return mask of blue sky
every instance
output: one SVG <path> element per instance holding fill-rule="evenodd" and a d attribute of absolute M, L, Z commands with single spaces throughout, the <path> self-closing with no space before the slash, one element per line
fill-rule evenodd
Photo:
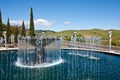
<path fill-rule="evenodd" d="M 22 20 L 25 20 L 26 27 L 29 27 L 30 11 L 30 9 L 32 6 L 33 10 L 35 25 L 35 29 L 52 30 L 57 31 L 68 30 L 75 29 L 73 30 L 90 29 L 96 28 L 105 29 L 119 29 L 120 31 L 120 0 L 0 0 L 0 6 L 2 13 L 2 18 L 4 23 L 7 23 L 8 16 L 10 19 L 10 21 L 12 25 L 21 25 Z"/>

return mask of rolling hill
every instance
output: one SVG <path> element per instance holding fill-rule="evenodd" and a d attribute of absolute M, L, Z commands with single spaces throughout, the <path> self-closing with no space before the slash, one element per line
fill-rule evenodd
<path fill-rule="evenodd" d="M 48 36 L 59 36 L 63 37 L 64 40 L 70 40 L 70 37 L 74 34 L 72 33 L 77 32 L 76 35 L 85 37 L 86 36 L 93 36 L 93 35 L 101 37 L 102 41 L 102 44 L 107 45 L 108 45 L 109 36 L 108 32 L 111 31 L 112 31 L 112 45 L 116 46 L 120 46 L 120 30 L 115 30 L 113 29 L 109 30 L 95 29 L 92 29 L 88 30 L 66 30 L 58 32 L 47 30 L 48 31 L 44 30 L 45 31 L 41 30 L 40 31 L 38 30 L 37 29 L 36 34 L 39 34 L 40 36 L 41 32 L 46 32 L 44 33 Z"/>

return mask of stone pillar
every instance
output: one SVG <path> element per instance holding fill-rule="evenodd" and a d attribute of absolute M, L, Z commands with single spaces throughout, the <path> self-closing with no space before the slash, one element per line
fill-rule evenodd
<path fill-rule="evenodd" d="M 111 44 L 112 38 L 111 40 L 112 35 L 112 31 L 109 31 L 109 50 L 111 50 Z"/>
<path fill-rule="evenodd" d="M 5 44 L 5 48 L 7 46 L 6 35 L 6 31 L 4 31 L 4 36 Z"/>
<path fill-rule="evenodd" d="M 74 32 L 74 39 L 73 37 L 74 41 L 74 47 L 76 47 L 76 41 L 77 37 L 76 36 L 76 32 Z"/>

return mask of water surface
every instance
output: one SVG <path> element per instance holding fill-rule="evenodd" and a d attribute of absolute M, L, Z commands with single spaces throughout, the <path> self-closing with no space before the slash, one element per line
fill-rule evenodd
<path fill-rule="evenodd" d="M 17 67 L 15 64 L 15 63 L 17 59 L 17 51 L 4 51 L 0 52 L 0 80 L 119 80 L 120 78 L 120 58 L 119 56 L 104 54 L 106 53 L 96 52 L 89 51 L 73 50 L 62 50 L 61 53 L 62 59 L 65 61 L 62 63 L 54 66 L 42 68 L 27 68 Z"/>

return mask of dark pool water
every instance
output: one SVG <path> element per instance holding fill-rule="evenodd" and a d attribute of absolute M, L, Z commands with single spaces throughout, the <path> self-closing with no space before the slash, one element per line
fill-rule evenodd
<path fill-rule="evenodd" d="M 53 66 L 44 68 L 35 68 L 31 69 L 29 68 L 25 68 L 17 67 L 15 64 L 15 63 L 17 59 L 17 51 L 4 51 L 0 52 L 0 80 L 120 80 L 120 56 L 110 55 L 104 53 L 98 52 L 87 51 L 75 50 L 62 50 L 61 53 L 62 58 L 64 61 L 64 62 L 58 65 Z"/>

